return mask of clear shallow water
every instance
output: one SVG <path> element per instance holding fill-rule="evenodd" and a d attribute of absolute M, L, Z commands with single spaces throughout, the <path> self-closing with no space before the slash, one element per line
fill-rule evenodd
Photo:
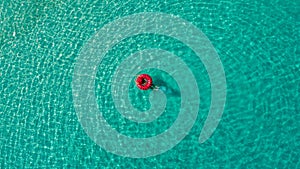
<path fill-rule="evenodd" d="M 180 2 L 171 1 L 158 3 L 130 1 L 126 2 L 72 2 L 68 3 L 56 1 L 16 2 L 2 1 L 0 8 L 1 12 L 0 57 L 1 82 L 0 87 L 0 168 L 45 168 L 77 167 L 130 168 L 270 168 L 299 168 L 300 129 L 299 84 L 300 70 L 299 49 L 299 14 L 296 1 L 284 2 L 245 1 L 200 2 L 184 1 Z M 122 157 L 107 152 L 94 143 L 86 134 L 78 121 L 73 103 L 71 83 L 75 63 L 81 48 L 91 36 L 108 22 L 138 12 L 162 12 L 176 15 L 194 24 L 205 33 L 216 49 L 225 69 L 227 84 L 227 97 L 226 106 L 221 122 L 212 137 L 203 144 L 198 144 L 198 138 L 210 105 L 210 88 L 209 79 L 204 67 L 197 59 L 190 49 L 174 39 L 153 35 L 141 35 L 127 39 L 110 50 L 97 71 L 96 86 L 97 101 L 105 111 L 104 115 L 109 123 L 120 132 L 130 136 L 147 137 L 163 132 L 176 118 L 176 96 L 168 100 L 170 104 L 163 116 L 151 124 L 146 125 L 136 124 L 124 119 L 113 109 L 109 91 L 110 77 L 114 70 L 126 56 L 138 50 L 153 47 L 166 49 L 173 52 L 186 61 L 196 77 L 201 95 L 200 111 L 196 123 L 186 138 L 175 147 L 164 154 L 144 159 L 134 159 Z M 132 89 L 133 101 L 138 109 L 143 109 L 143 105 L 149 106 L 146 99 L 138 90 Z M 163 74 L 155 72 L 158 80 Z M 134 102 L 134 98 L 141 98 L 140 101 Z M 171 82 L 172 78 L 164 77 Z"/>

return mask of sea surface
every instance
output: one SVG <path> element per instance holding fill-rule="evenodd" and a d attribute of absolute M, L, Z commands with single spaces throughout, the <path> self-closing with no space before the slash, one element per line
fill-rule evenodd
<path fill-rule="evenodd" d="M 223 1 L 168 0 L 150 1 L 143 0 L 119 1 L 77 0 L 71 1 L 49 0 L 1 0 L 0 5 L 0 168 L 154 168 L 210 168 L 236 168 L 293 169 L 300 168 L 300 83 L 300 4 L 297 0 L 281 1 L 255 0 Z M 72 82 L 76 62 L 83 48 L 94 35 L 107 24 L 123 17 L 146 12 L 169 14 L 183 19 L 194 25 L 206 35 L 218 54 L 226 76 L 226 103 L 220 123 L 210 138 L 203 143 L 199 143 L 198 138 L 208 113 L 211 102 L 211 83 L 205 67 L 190 47 L 177 39 L 159 34 L 141 34 L 124 39 L 109 49 L 96 70 L 94 87 L 97 105 L 110 126 L 118 132 L 133 138 L 148 138 L 162 133 L 172 126 L 178 115 L 181 99 L 180 90 L 175 79 L 166 72 L 154 68 L 141 71 L 152 75 L 155 84 L 168 86 L 172 94 L 167 94 L 167 103 L 166 108 L 159 118 L 150 123 L 137 123 L 123 117 L 115 107 L 111 88 L 112 78 L 119 65 L 134 52 L 151 48 L 166 50 L 180 57 L 186 64 L 195 77 L 200 93 L 200 103 L 198 115 L 194 125 L 181 142 L 166 152 L 145 158 L 132 158 L 117 155 L 96 144 L 87 134 L 78 119 L 73 101 Z M 135 85 L 132 76 L 128 96 L 133 107 L 142 112 L 152 107 L 148 100 L 150 91 L 141 91 Z"/>

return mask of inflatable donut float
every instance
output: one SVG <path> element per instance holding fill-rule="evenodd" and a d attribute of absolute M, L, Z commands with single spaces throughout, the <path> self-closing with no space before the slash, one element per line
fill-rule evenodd
<path fill-rule="evenodd" d="M 137 77 L 135 82 L 136 82 L 137 87 L 142 90 L 147 90 L 151 88 L 153 81 L 152 83 L 152 79 L 150 75 L 146 74 L 140 74 L 142 75 L 138 75 L 138 77 Z"/>

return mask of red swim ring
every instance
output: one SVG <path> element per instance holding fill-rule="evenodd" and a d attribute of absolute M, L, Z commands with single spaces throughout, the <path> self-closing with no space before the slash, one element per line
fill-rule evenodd
<path fill-rule="evenodd" d="M 135 82 L 136 82 L 137 87 L 142 90 L 148 90 L 152 85 L 152 78 L 147 74 L 142 74 L 138 76 Z"/>

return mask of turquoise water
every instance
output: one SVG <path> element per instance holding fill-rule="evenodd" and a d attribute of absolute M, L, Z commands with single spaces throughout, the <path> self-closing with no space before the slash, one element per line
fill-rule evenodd
<path fill-rule="evenodd" d="M 12 2 L 5 0 L 0 3 L 0 121 L 0 168 L 300 168 L 300 115 L 299 79 L 300 75 L 299 42 L 299 2 L 293 1 L 206 1 L 199 2 L 187 1 L 163 1 L 159 2 L 137 1 L 89 1 L 22 1 Z M 225 109 L 220 124 L 210 139 L 199 145 L 198 138 L 208 112 L 211 98 L 209 78 L 204 66 L 191 50 L 182 43 L 169 37 L 150 34 L 139 35 L 126 39 L 115 46 L 108 52 L 98 69 L 95 84 L 97 102 L 109 124 L 119 132 L 132 137 L 149 137 L 163 132 L 174 122 L 178 113 L 180 97 L 170 95 L 165 112 L 154 122 L 147 124 L 138 124 L 125 119 L 115 110 L 110 91 L 111 77 L 118 65 L 133 52 L 149 48 L 160 48 L 170 51 L 179 56 L 186 62 L 195 76 L 201 93 L 200 109 L 197 120 L 189 134 L 174 148 L 157 156 L 138 159 L 117 156 L 100 147 L 89 138 L 78 121 L 73 103 L 72 88 L 72 78 L 76 61 L 81 49 L 92 36 L 107 23 L 125 16 L 142 12 L 161 12 L 176 15 L 190 22 L 202 30 L 214 46 L 223 64 L 227 82 L 227 97 Z M 147 100 L 148 93 L 139 91 L 131 83 L 130 98 L 135 108 L 145 110 L 150 106 Z M 166 83 L 174 83 L 174 79 L 163 72 L 156 70 L 144 70 L 153 75 L 156 82 L 163 78 Z M 178 90 L 178 86 L 174 85 L 174 90 Z"/>

